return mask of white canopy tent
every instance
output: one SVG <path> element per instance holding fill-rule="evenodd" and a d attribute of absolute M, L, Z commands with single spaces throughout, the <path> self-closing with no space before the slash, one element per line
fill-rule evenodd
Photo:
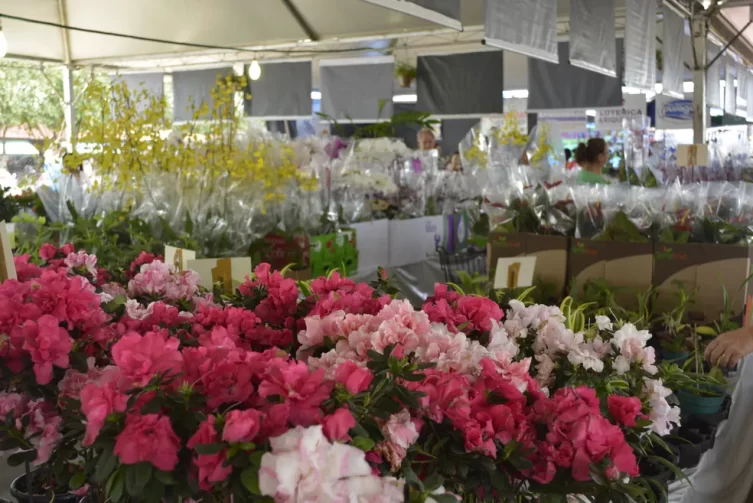
<path fill-rule="evenodd" d="M 461 0 L 461 20 L 464 30 L 460 32 L 362 0 L 176 0 L 0 0 L 0 20 L 8 45 L 8 57 L 77 66 L 98 66 L 121 72 L 170 71 L 175 69 L 225 66 L 235 63 L 247 63 L 254 59 L 278 61 L 293 58 L 323 58 L 379 55 L 389 50 L 400 60 L 412 63 L 418 54 L 451 53 L 483 50 L 484 0 Z M 730 40 L 745 23 L 748 10 L 737 4 L 752 3 L 745 0 L 726 0 L 727 4 L 739 6 L 725 9 L 711 21 L 711 28 L 720 41 Z M 508 52 L 505 59 L 505 90 L 527 88 L 527 58 Z M 753 61 L 753 28 L 734 41 L 732 48 L 748 63 Z M 211 46 L 215 48 L 201 48 L 64 29 L 60 26 L 108 32 L 144 38 Z M 569 29 L 569 0 L 558 0 L 558 34 L 565 39 Z M 621 34 L 624 24 L 624 1 L 617 0 L 617 33 Z M 688 8 L 692 0 L 665 0 Z M 314 64 L 313 85 L 318 86 L 318 65 Z M 50 25 L 28 22 L 39 21 Z"/>

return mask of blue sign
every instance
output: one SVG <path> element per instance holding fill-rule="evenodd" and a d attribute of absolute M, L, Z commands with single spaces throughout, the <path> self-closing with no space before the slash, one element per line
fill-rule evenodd
<path fill-rule="evenodd" d="M 692 100 L 675 100 L 665 104 L 662 108 L 661 112 L 661 116 L 666 119 L 670 119 L 680 121 L 692 121 L 693 115 L 693 104 Z"/>

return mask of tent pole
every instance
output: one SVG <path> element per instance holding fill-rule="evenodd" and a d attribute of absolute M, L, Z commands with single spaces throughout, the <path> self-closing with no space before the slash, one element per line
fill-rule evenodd
<path fill-rule="evenodd" d="M 75 115 L 74 112 L 74 81 L 72 69 L 72 62 L 69 35 L 67 28 L 62 27 L 61 34 L 65 65 L 62 68 L 63 95 L 64 99 L 63 102 L 65 126 L 65 144 L 67 152 L 72 152 L 73 146 L 74 122 Z M 66 0 L 57 0 L 58 12 L 61 25 L 66 26 L 68 21 L 67 17 Z"/>
<path fill-rule="evenodd" d="M 694 144 L 701 144 L 705 143 L 705 137 L 708 111 L 706 104 L 706 90 L 707 58 L 708 54 L 707 49 L 707 41 L 708 27 L 706 15 L 701 15 L 691 18 L 692 39 L 693 49 L 693 80 L 694 84 L 693 101 L 693 139 Z"/>
<path fill-rule="evenodd" d="M 65 141 L 66 149 L 69 153 L 72 152 L 73 147 L 74 125 L 74 103 L 73 80 L 73 73 L 70 65 L 66 65 L 61 68 L 62 73 L 63 91 L 63 99 L 65 130 Z"/>

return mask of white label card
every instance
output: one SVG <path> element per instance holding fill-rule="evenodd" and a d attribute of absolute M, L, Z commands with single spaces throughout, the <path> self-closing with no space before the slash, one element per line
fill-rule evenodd
<path fill-rule="evenodd" d="M 232 294 L 238 286 L 246 280 L 246 278 L 252 274 L 252 265 L 250 257 L 240 257 L 236 258 L 204 259 L 188 260 L 187 269 L 195 271 L 200 275 L 200 285 L 211 291 L 215 283 L 222 281 L 226 293 Z"/>
<path fill-rule="evenodd" d="M 534 277 L 535 267 L 537 256 L 532 256 L 528 257 L 498 258 L 494 282 L 494 289 L 501 289 L 526 288 L 532 286 Z"/>
<path fill-rule="evenodd" d="M 164 263 L 175 265 L 176 269 L 182 271 L 186 270 L 188 267 L 188 261 L 196 259 L 196 252 L 192 250 L 178 248 L 167 245 L 166 244 L 164 254 Z"/>
<path fill-rule="evenodd" d="M 692 145 L 677 145 L 677 165 L 680 167 L 705 166 L 709 166 L 709 154 L 707 145 L 703 144 Z"/>
<path fill-rule="evenodd" d="M 0 283 L 10 279 L 17 279 L 16 269 L 13 258 L 12 250 L 6 223 L 4 221 L 0 221 Z"/>

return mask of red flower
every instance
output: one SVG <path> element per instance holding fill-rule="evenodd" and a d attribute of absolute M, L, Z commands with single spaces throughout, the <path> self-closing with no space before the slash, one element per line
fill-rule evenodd
<path fill-rule="evenodd" d="M 166 374 L 174 377 L 183 370 L 183 357 L 178 350 L 179 340 L 161 332 L 147 332 L 143 337 L 133 331 L 124 335 L 112 348 L 113 361 L 120 368 L 123 375 L 131 380 L 135 386 L 145 386 L 157 373 Z"/>
<path fill-rule="evenodd" d="M 259 386 L 258 392 L 261 397 L 280 396 L 291 406 L 290 413 L 290 420 L 294 425 L 309 426 L 319 423 L 322 417 L 320 406 L 323 401 L 329 398 L 330 390 L 329 386 L 323 384 L 324 370 L 320 369 L 314 372 L 310 372 L 306 364 L 301 362 L 280 362 L 267 370 L 265 378 Z"/>
<path fill-rule="evenodd" d="M 337 410 L 332 414 L 325 416 L 322 423 L 323 427 L 323 432 L 331 442 L 339 441 L 343 442 L 350 440 L 349 430 L 357 425 L 352 413 L 348 410 L 342 408 Z"/>
<path fill-rule="evenodd" d="M 50 383 L 52 379 L 53 366 L 61 368 L 67 368 L 69 364 L 69 354 L 72 349 L 73 341 L 66 330 L 60 327 L 57 319 L 49 315 L 42 315 L 37 322 L 29 320 L 24 324 L 23 329 L 25 340 L 22 348 L 29 351 L 34 367 L 34 371 L 38 385 L 44 385 Z"/>
<path fill-rule="evenodd" d="M 122 464 L 136 464 L 140 462 L 149 462 L 160 470 L 169 472 L 175 468 L 178 462 L 178 452 L 180 448 L 180 440 L 173 430 L 169 417 L 157 414 L 150 414 L 144 415 L 132 414 L 127 416 L 125 428 L 117 437 L 113 453 L 118 456 Z"/>
<path fill-rule="evenodd" d="M 346 361 L 338 366 L 335 373 L 335 380 L 344 385 L 348 392 L 354 395 L 359 393 L 368 389 L 373 379 L 373 375 L 369 369 L 360 367 L 351 361 Z"/>
<path fill-rule="evenodd" d="M 627 427 L 635 427 L 637 418 L 639 417 L 642 406 L 641 400 L 636 397 L 627 397 L 615 395 L 610 395 L 607 399 L 609 413 L 616 422 Z"/>
<path fill-rule="evenodd" d="M 222 440 L 228 442 L 249 442 L 253 441 L 259 432 L 264 415 L 255 409 L 241 410 L 234 409 L 227 413 L 225 419 L 225 423 L 222 436 Z"/>
<path fill-rule="evenodd" d="M 220 482 L 226 479 L 232 472 L 232 466 L 229 465 L 225 466 L 226 452 L 224 449 L 218 453 L 209 455 L 198 455 L 194 457 L 194 464 L 198 467 L 199 471 L 198 477 L 199 481 L 199 485 L 202 490 L 210 490 L 213 482 Z M 215 417 L 210 415 L 207 419 L 202 422 L 195 434 L 191 437 L 187 443 L 188 449 L 193 449 L 198 445 L 211 444 L 219 441 L 215 426 Z"/>

